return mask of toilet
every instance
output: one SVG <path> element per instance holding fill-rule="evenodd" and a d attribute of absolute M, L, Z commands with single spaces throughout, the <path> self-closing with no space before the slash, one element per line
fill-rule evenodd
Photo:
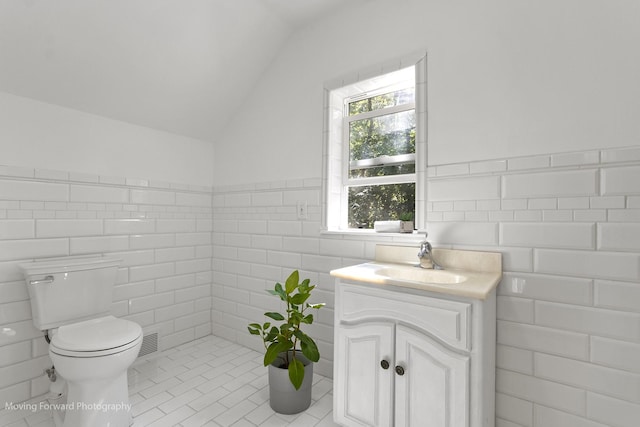
<path fill-rule="evenodd" d="M 61 398 L 50 402 L 56 427 L 128 427 L 131 423 L 130 407 L 128 393 L 127 370 L 137 357 L 143 338 L 142 329 L 137 323 L 115 317 L 110 314 L 114 285 L 120 260 L 115 258 L 103 256 L 69 257 L 41 260 L 20 265 L 26 281 L 30 298 L 34 326 L 45 333 L 45 337 L 49 342 L 49 354 L 55 368 L 56 382 L 51 384 Z M 66 380 L 66 399 L 63 399 L 62 385 Z"/>

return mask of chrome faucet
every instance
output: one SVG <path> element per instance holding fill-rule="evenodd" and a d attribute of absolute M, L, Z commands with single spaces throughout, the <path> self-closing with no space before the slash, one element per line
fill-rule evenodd
<path fill-rule="evenodd" d="M 423 242 L 421 242 L 420 249 L 418 255 L 418 257 L 420 260 L 419 266 L 422 267 L 422 259 L 427 258 L 431 263 L 433 269 L 440 270 L 445 269 L 437 263 L 433 257 L 431 244 L 427 241 L 427 237 L 428 233 L 425 233 L 425 238 Z"/>

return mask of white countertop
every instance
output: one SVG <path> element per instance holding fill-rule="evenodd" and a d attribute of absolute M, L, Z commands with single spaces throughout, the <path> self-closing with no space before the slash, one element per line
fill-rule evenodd
<path fill-rule="evenodd" d="M 416 255 L 417 249 L 413 247 L 379 245 L 376 249 L 376 261 L 342 268 L 331 271 L 331 276 L 353 282 L 360 282 L 409 288 L 445 294 L 454 295 L 483 300 L 495 289 L 502 277 L 500 253 L 438 249 L 434 249 L 433 254 L 437 262 L 443 266 L 444 270 L 423 269 L 417 266 L 418 262 Z"/>

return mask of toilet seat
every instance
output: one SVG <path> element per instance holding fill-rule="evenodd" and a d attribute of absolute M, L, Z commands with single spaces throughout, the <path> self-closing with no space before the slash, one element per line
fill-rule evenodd
<path fill-rule="evenodd" d="M 106 316 L 98 318 L 71 324 L 59 327 L 50 344 L 50 351 L 61 356 L 76 357 L 95 357 L 106 356 L 124 351 L 137 345 L 142 338 L 142 329 L 137 323 L 111 316 Z"/>

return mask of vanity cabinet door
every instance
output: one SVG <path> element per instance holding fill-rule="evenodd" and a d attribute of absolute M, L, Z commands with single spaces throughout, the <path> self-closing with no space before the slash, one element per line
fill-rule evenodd
<path fill-rule="evenodd" d="M 339 325 L 336 336 L 335 351 L 336 374 L 334 381 L 334 409 L 336 422 L 344 426 L 373 426 L 378 427 L 393 426 L 393 412 L 394 350 L 393 346 L 394 324 L 385 322 L 366 322 L 353 325 Z"/>
<path fill-rule="evenodd" d="M 468 391 L 469 367 L 470 359 L 468 355 L 460 354 L 447 349 L 424 334 L 402 325 L 396 326 L 395 404 L 395 427 L 469 427 Z"/>

